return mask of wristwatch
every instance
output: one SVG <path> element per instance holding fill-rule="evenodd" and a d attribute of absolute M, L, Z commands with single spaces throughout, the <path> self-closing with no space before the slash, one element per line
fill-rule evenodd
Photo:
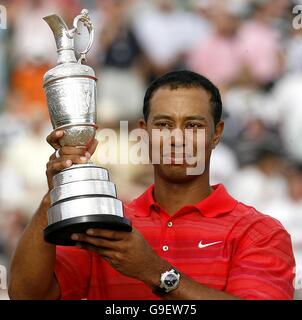
<path fill-rule="evenodd" d="M 175 268 L 172 269 L 161 274 L 160 283 L 160 285 L 153 288 L 153 293 L 154 293 L 159 296 L 162 296 L 177 288 L 179 286 L 180 278 L 180 274 Z"/>

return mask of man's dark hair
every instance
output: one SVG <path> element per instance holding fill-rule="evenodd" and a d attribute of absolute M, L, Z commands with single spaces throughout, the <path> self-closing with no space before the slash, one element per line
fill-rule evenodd
<path fill-rule="evenodd" d="M 208 92 L 211 96 L 210 98 L 210 102 L 212 109 L 212 113 L 214 120 L 215 126 L 221 120 L 222 110 L 222 103 L 220 93 L 217 87 L 209 80 L 205 77 L 192 71 L 183 70 L 181 71 L 176 71 L 170 72 L 164 75 L 153 81 L 150 85 L 147 90 L 144 98 L 143 115 L 146 123 L 150 113 L 150 101 L 157 90 L 162 87 L 168 87 L 172 90 L 180 88 L 201 88 Z"/>

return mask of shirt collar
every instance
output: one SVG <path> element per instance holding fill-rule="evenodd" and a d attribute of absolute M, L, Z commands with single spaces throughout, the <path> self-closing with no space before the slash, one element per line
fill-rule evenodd
<path fill-rule="evenodd" d="M 209 196 L 193 206 L 204 216 L 209 217 L 216 217 L 220 215 L 225 214 L 233 210 L 237 204 L 239 202 L 229 195 L 225 188 L 222 184 L 212 186 L 213 192 Z M 154 183 L 140 196 L 135 200 L 136 211 L 135 216 L 142 217 L 146 217 L 150 215 L 152 208 L 159 208 L 159 206 L 154 200 L 153 194 L 154 188 Z"/>

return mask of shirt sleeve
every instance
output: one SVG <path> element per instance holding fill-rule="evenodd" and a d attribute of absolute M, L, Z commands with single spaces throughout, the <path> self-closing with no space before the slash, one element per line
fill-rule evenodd
<path fill-rule="evenodd" d="M 295 262 L 292 248 L 290 235 L 283 229 L 279 229 L 262 236 L 257 240 L 252 242 L 245 241 L 244 247 L 238 250 L 235 254 L 230 271 L 226 291 L 231 294 L 244 299 L 263 300 L 288 300 L 293 299 L 294 291 L 293 283 L 294 279 Z"/>
<path fill-rule="evenodd" d="M 58 282 L 60 289 L 60 299 L 64 300 L 66 299 L 71 300 L 86 299 L 89 283 L 91 268 L 91 256 L 89 252 L 85 250 L 82 250 L 76 247 L 70 247 L 56 246 L 56 253 L 55 276 Z"/>

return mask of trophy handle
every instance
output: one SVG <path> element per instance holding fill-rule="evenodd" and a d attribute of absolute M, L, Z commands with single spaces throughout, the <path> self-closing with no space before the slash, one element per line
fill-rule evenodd
<path fill-rule="evenodd" d="M 73 38 L 75 33 L 79 35 L 80 33 L 78 30 L 78 22 L 82 22 L 87 29 L 89 33 L 89 42 L 85 50 L 79 52 L 80 56 L 78 63 L 82 64 L 81 63 L 83 60 L 86 61 L 86 55 L 91 48 L 93 42 L 94 36 L 94 30 L 89 16 L 89 12 L 86 8 L 81 11 L 81 14 L 75 17 L 73 23 L 73 29 L 67 31 L 67 36 L 72 39 Z"/>

